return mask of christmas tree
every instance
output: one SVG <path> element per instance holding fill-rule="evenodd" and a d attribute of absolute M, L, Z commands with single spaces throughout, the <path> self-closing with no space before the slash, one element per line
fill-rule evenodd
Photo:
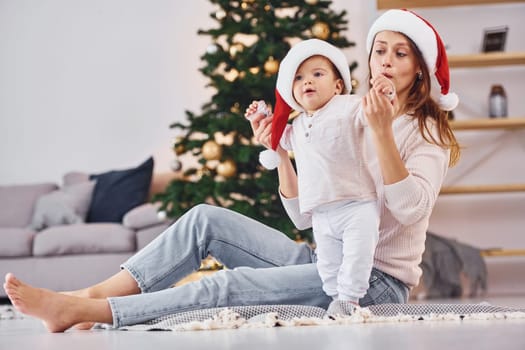
<path fill-rule="evenodd" d="M 209 80 L 209 84 L 216 91 L 209 102 L 203 105 L 200 115 L 186 110 L 187 122 L 170 125 L 179 132 L 173 147 L 176 157 L 172 167 L 176 170 L 182 166 L 177 157 L 187 152 L 197 159 L 199 166 L 185 170 L 183 179 L 173 180 L 163 192 L 153 199 L 162 203 L 161 209 L 174 219 L 196 204 L 207 203 L 222 206 L 244 214 L 279 230 L 296 239 L 310 239 L 311 231 L 299 232 L 287 217 L 278 195 L 278 181 L 276 171 L 267 171 L 259 165 L 258 156 L 263 147 L 254 142 L 249 122 L 243 116 L 245 108 L 254 100 L 263 100 L 271 105 L 274 99 L 274 91 L 279 63 L 294 43 L 300 40 L 315 38 L 323 39 L 340 48 L 354 46 L 340 32 L 346 30 L 346 11 L 336 12 L 330 9 L 332 1 L 317 0 L 275 1 L 263 0 L 210 0 L 219 7 L 210 16 L 217 22 L 218 28 L 198 31 L 199 35 L 211 36 L 210 44 L 202 58 L 205 64 L 200 70 Z M 356 64 L 352 63 L 350 69 L 354 69 Z"/>

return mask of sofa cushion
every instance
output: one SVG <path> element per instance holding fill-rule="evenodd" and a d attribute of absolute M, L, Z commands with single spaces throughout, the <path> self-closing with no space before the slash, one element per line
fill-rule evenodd
<path fill-rule="evenodd" d="M 153 158 L 149 157 L 144 163 L 135 168 L 124 170 L 110 171 L 105 173 L 89 176 L 97 181 L 88 213 L 86 222 L 121 222 L 124 215 L 130 210 L 146 202 L 151 182 L 154 163 Z"/>
<path fill-rule="evenodd" d="M 159 211 L 160 203 L 145 203 L 141 205 L 136 207 L 125 214 L 123 218 L 122 223 L 125 227 L 136 230 L 159 224 L 166 220 L 166 215 L 164 211 Z"/>
<path fill-rule="evenodd" d="M 136 244 L 136 240 L 134 231 L 127 229 L 120 224 L 110 223 L 94 223 L 90 224 L 79 224 L 64 226 L 55 226 L 39 232 L 34 238 L 33 255 L 38 256 L 104 253 L 111 253 L 130 252 L 135 250 Z"/>
<path fill-rule="evenodd" d="M 17 257 L 32 256 L 32 248 L 33 238 L 36 234 L 34 230 L 23 228 L 0 228 L 0 241 L 2 242 L 0 245 L 0 257 Z"/>
<path fill-rule="evenodd" d="M 66 186 L 75 185 L 81 183 L 88 182 L 89 180 L 89 174 L 83 172 L 77 171 L 72 171 L 65 174 L 64 173 L 63 180 L 63 185 Z"/>
<path fill-rule="evenodd" d="M 142 249 L 159 235 L 165 231 L 171 224 L 167 222 L 139 230 L 136 232 L 137 242 L 137 251 Z"/>
<path fill-rule="evenodd" d="M 17 227 L 22 228 L 28 226 L 31 222 L 33 212 L 36 201 L 40 196 L 53 191 L 59 187 L 55 184 L 49 183 L 41 183 L 39 184 L 4 186 L 0 186 L 0 227 Z"/>
<path fill-rule="evenodd" d="M 67 186 L 57 190 L 46 194 L 40 197 L 37 201 L 34 212 L 31 227 L 36 230 L 40 230 L 44 228 L 59 225 L 81 223 L 85 220 L 95 185 L 95 181 L 90 181 Z"/>

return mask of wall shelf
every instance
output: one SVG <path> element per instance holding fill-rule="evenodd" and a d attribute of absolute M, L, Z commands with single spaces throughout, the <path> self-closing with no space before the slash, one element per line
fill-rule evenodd
<path fill-rule="evenodd" d="M 495 4 L 514 3 L 524 2 L 524 0 L 456 0 L 389 0 L 377 0 L 377 9 L 409 8 L 436 7 L 450 6 L 473 5 Z"/>
<path fill-rule="evenodd" d="M 449 65 L 451 68 L 472 67 L 504 66 L 513 65 L 521 65 L 525 64 L 525 52 L 489 52 L 491 53 L 486 53 L 462 55 L 450 55 L 448 58 Z"/>
<path fill-rule="evenodd" d="M 518 129 L 525 128 L 525 117 L 513 117 L 509 118 L 493 118 L 465 120 L 454 120 L 450 122 L 452 129 L 457 130 L 481 130 L 485 129 L 489 130 L 494 129 Z"/>
<path fill-rule="evenodd" d="M 486 257 L 492 257 L 511 256 L 525 256 L 525 249 L 487 249 L 480 252 L 481 256 Z"/>
<path fill-rule="evenodd" d="M 451 121 L 450 124 L 453 130 L 483 130 L 504 129 L 508 129 L 512 130 L 525 128 L 525 120 L 524 116 L 519 118 L 506 118 L 461 120 Z M 480 185 L 458 186 L 453 186 L 443 187 L 440 192 L 440 195 L 465 194 L 498 193 L 521 192 L 525 192 L 525 184 L 505 184 L 501 185 Z"/>
<path fill-rule="evenodd" d="M 465 194 L 497 193 L 521 192 L 525 191 L 525 184 L 505 184 L 501 185 L 479 185 L 457 186 L 453 186 L 443 187 L 440 192 L 440 195 Z"/>

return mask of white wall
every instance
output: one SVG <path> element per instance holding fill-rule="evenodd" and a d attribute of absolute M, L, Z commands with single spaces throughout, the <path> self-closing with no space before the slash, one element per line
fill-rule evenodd
<path fill-rule="evenodd" d="M 0 0 L 0 184 L 46 181 L 60 181 L 62 174 L 71 170 L 94 172 L 135 165 L 153 153 L 156 158 L 156 171 L 168 171 L 174 133 L 167 126 L 174 121 L 183 120 L 185 110 L 198 111 L 212 93 L 204 88 L 206 81 L 198 70 L 202 65 L 200 58 L 209 44 L 209 37 L 196 35 L 197 30 L 215 26 L 208 14 L 215 8 L 208 0 L 185 2 L 173 0 L 142 1 L 138 0 Z M 443 196 L 439 198 L 429 229 L 483 247 L 525 248 L 524 220 L 525 194 L 517 194 Z M 460 166 L 450 170 L 446 184 L 525 182 L 525 165 L 523 154 L 525 147 L 525 130 L 513 132 L 496 131 L 457 133 L 465 148 Z M 525 4 L 500 5 L 466 6 L 417 10 L 434 24 L 453 55 L 479 52 L 484 27 L 510 25 L 506 51 L 525 51 Z M 525 67 L 516 66 L 452 70 L 452 89 L 460 95 L 461 103 L 456 112 L 456 119 L 485 117 L 487 113 L 487 97 L 492 83 L 502 83 L 507 91 L 510 116 L 525 116 L 525 99 L 521 97 L 525 82 Z M 359 92 L 364 93 L 367 85 L 365 38 L 368 27 L 379 13 L 373 1 L 334 0 L 334 9 L 347 9 L 350 22 L 347 37 L 358 45 L 346 51 L 348 58 L 360 62 L 354 76 L 361 82 Z"/>
<path fill-rule="evenodd" d="M 155 155 L 157 171 L 167 170 L 172 155 L 170 149 L 174 135 L 169 126 L 173 121 L 183 119 L 185 110 L 198 111 L 209 95 L 205 88 L 206 81 L 197 69 L 203 65 L 199 58 L 209 43 L 207 37 L 195 35 L 199 28 L 207 28 L 213 24 L 208 15 L 214 7 L 206 0 L 187 2 L 171 0 L 142 1 L 138 0 L 0 0 L 0 184 L 20 183 L 42 181 L 60 181 L 63 174 L 71 170 L 94 172 L 118 168 L 127 168 L 139 163 L 151 154 Z"/>
<path fill-rule="evenodd" d="M 184 110 L 199 112 L 201 104 L 208 102 L 211 92 L 205 89 L 206 80 L 198 70 L 203 64 L 200 58 L 209 44 L 209 37 L 196 35 L 197 30 L 215 26 L 209 15 L 215 7 L 207 0 L 192 1 L 190 5 L 173 0 L 158 0 L 153 3 L 142 0 L 83 1 L 53 0 L 0 0 L 0 184 L 46 181 L 59 181 L 63 173 L 73 169 L 93 172 L 134 165 L 153 153 L 157 159 L 157 171 L 168 171 L 174 132 L 168 128 L 169 124 L 185 117 Z M 525 4 L 508 4 L 471 7 L 466 6 L 417 10 L 430 19 L 442 35 L 451 53 L 477 52 L 481 42 L 483 28 L 506 24 L 511 26 L 506 47 L 510 51 L 524 50 L 520 34 L 524 32 Z M 458 119 L 485 116 L 487 112 L 487 96 L 492 83 L 502 83 L 507 90 L 510 115 L 523 115 L 525 102 L 519 95 L 524 85 L 525 71 L 521 66 L 481 69 L 457 69 L 452 71 L 452 85 L 462 98 L 457 113 Z M 354 75 L 360 82 L 359 94 L 366 91 L 367 63 L 364 43 L 367 29 L 378 13 L 374 1 L 356 1 L 334 0 L 334 9 L 347 9 L 349 22 L 348 39 L 357 43 L 355 48 L 345 50 L 349 59 L 358 61 L 359 65 Z"/>

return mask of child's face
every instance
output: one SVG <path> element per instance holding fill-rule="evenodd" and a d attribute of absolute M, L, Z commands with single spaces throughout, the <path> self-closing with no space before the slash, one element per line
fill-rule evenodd
<path fill-rule="evenodd" d="M 373 45 L 369 64 L 372 78 L 381 74 L 391 80 L 395 87 L 398 96 L 408 96 L 408 93 L 416 78 L 419 67 L 416 55 L 413 51 L 407 38 L 402 34 L 392 31 L 381 31 L 376 36 Z"/>
<path fill-rule="evenodd" d="M 332 99 L 333 96 L 339 94 L 343 91 L 343 81 L 336 76 L 333 66 L 329 60 L 323 56 L 312 56 L 301 63 L 297 70 L 293 84 L 293 95 L 298 104 L 302 107 L 310 114 L 321 108 Z"/>

